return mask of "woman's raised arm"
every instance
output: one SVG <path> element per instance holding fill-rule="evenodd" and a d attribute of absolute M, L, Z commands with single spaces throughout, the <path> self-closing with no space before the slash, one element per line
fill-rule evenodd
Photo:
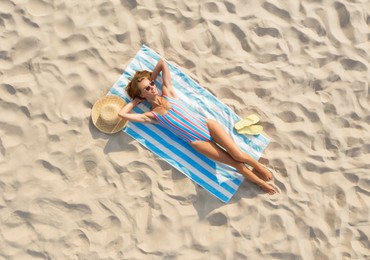
<path fill-rule="evenodd" d="M 130 113 L 131 110 L 143 101 L 138 98 L 136 98 L 122 108 L 118 114 L 120 118 L 125 119 L 132 122 L 149 123 L 157 123 L 155 119 L 153 118 L 149 112 L 141 114 L 134 113 Z"/>
<path fill-rule="evenodd" d="M 173 98 L 177 98 L 177 95 L 172 85 L 170 71 L 166 62 L 163 58 L 161 58 L 156 65 L 153 71 L 151 76 L 151 80 L 155 80 L 161 70 L 162 72 L 162 83 L 163 81 L 162 88 L 162 94 Z"/>

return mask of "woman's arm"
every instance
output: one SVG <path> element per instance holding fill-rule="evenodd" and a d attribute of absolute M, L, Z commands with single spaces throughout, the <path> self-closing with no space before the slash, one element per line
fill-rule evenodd
<path fill-rule="evenodd" d="M 155 80 L 161 70 L 162 72 L 162 83 L 163 81 L 162 90 L 162 94 L 173 98 L 177 98 L 176 92 L 175 91 L 173 87 L 171 82 L 171 78 L 170 71 L 166 62 L 163 58 L 158 61 L 158 62 L 152 73 L 151 80 Z"/>
<path fill-rule="evenodd" d="M 131 121 L 131 122 L 150 123 L 156 123 L 156 121 L 153 117 L 152 118 L 150 113 L 136 114 L 131 114 L 130 111 L 136 106 L 142 102 L 143 101 L 138 98 L 136 98 L 122 108 L 118 114 L 120 118 Z"/>

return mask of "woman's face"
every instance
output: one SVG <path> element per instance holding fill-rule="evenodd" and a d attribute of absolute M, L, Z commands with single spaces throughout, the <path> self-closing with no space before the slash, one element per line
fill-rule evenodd
<path fill-rule="evenodd" d="M 139 83 L 139 87 L 141 92 L 141 97 L 146 99 L 150 99 L 158 95 L 158 91 L 155 84 L 154 85 L 154 81 L 150 81 L 149 79 L 145 78 Z"/>

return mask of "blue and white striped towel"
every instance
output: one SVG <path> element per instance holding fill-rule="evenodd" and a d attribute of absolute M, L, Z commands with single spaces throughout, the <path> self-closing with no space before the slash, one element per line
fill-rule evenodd
<path fill-rule="evenodd" d="M 174 167 L 208 191 L 224 202 L 228 202 L 234 194 L 244 179 L 236 170 L 226 165 L 211 160 L 195 151 L 190 145 L 180 139 L 171 132 L 159 125 L 135 123 L 130 122 L 123 131 L 130 135 L 144 146 L 162 158 Z M 208 118 L 214 119 L 221 123 L 237 144 L 254 159 L 258 160 L 264 150 L 270 141 L 264 135 L 252 136 L 238 135 L 233 128 L 233 125 L 241 119 L 227 106 L 183 72 L 174 64 L 168 63 L 171 74 L 172 83 L 178 95 L 188 106 L 195 113 L 199 113 Z M 125 71 L 110 90 L 108 95 L 117 95 L 129 102 L 130 100 L 125 90 L 126 86 L 137 70 L 147 70 L 152 71 L 157 63 L 161 56 L 146 46 L 143 45 Z M 150 111 L 149 102 L 144 102 L 134 108 L 134 112 L 139 113 Z M 156 84 L 160 92 L 161 80 L 160 75 L 157 79 Z"/>

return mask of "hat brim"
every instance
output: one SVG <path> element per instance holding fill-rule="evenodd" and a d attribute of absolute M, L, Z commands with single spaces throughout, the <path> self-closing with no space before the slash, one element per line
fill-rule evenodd
<path fill-rule="evenodd" d="M 128 121 L 120 118 L 117 124 L 113 125 L 107 124 L 100 119 L 100 112 L 103 106 L 107 104 L 114 104 L 120 107 L 123 107 L 126 103 L 123 99 L 115 95 L 110 95 L 103 97 L 96 101 L 91 111 L 91 115 L 92 121 L 95 127 L 100 131 L 107 134 L 112 134 L 116 133 L 120 131 L 127 125 Z"/>

